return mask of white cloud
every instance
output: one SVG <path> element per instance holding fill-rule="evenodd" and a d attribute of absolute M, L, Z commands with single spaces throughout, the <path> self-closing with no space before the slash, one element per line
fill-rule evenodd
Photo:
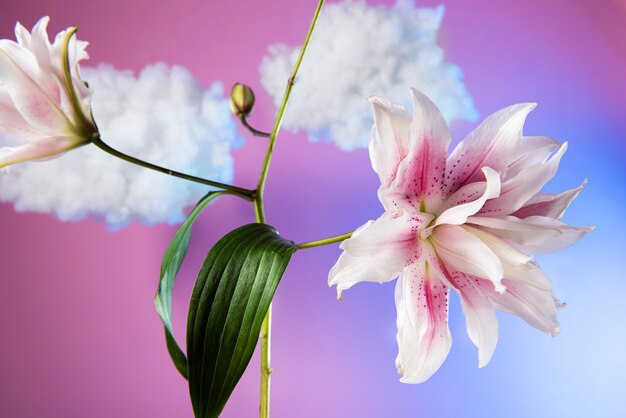
<path fill-rule="evenodd" d="M 215 83 L 207 90 L 203 90 L 196 79 L 184 68 L 157 64 L 146 67 L 137 77 L 128 71 L 120 71 L 106 65 L 95 68 L 83 68 L 81 74 L 93 90 L 93 114 L 105 142 L 123 152 L 152 163 L 190 174 L 223 182 L 231 182 L 233 175 L 233 160 L 230 153 L 231 147 L 240 145 L 243 140 L 237 135 L 221 83 Z M 136 220 L 146 223 L 175 223 L 183 220 L 183 209 L 196 201 L 208 191 L 207 187 L 141 168 L 114 157 L 92 145 L 88 145 L 47 161 L 23 163 L 11 166 L 8 173 L 0 173 L 0 200 L 14 202 L 15 210 L 52 213 L 62 220 L 79 220 L 89 215 L 103 220 L 115 228 Z"/>
<path fill-rule="evenodd" d="M 444 50 L 436 44 L 438 31 L 443 17 L 443 8 L 416 8 L 411 0 L 399 0 L 394 7 L 369 6 L 363 1 L 347 1 L 325 6 L 306 54 L 282 126 L 291 131 L 305 130 L 313 141 L 321 140 L 334 142 L 344 150 L 366 147 L 369 141 L 373 120 L 370 107 L 366 100 L 369 95 L 377 95 L 392 98 L 410 107 L 408 88 L 415 87 L 422 91 L 435 102 L 449 122 L 460 119 L 475 120 L 478 115 L 462 80 L 463 75 L 459 67 L 444 60 Z M 261 82 L 278 107 L 286 83 L 300 50 L 276 43 L 269 48 L 270 54 L 264 58 L 260 66 Z"/>

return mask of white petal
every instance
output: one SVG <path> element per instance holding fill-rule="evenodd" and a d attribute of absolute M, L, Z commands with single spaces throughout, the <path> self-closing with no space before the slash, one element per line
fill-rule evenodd
<path fill-rule="evenodd" d="M 502 264 L 505 278 L 518 281 L 523 282 L 536 287 L 549 290 L 551 285 L 548 279 L 534 262 L 532 257 L 519 251 L 508 243 L 494 235 L 479 228 L 466 225 L 463 228 L 479 238 L 498 258 Z"/>
<path fill-rule="evenodd" d="M 0 79 L 9 94 L 16 108 L 29 123 L 39 130 L 46 133 L 50 136 L 64 136 L 71 133 L 72 128 L 68 120 L 59 107 L 59 103 L 54 100 L 44 88 L 32 78 L 32 68 L 24 68 L 23 65 L 33 66 L 24 59 L 16 60 L 15 48 L 11 49 L 11 43 L 1 43 L 0 48 Z"/>
<path fill-rule="evenodd" d="M 482 167 L 486 182 L 482 182 L 484 192 L 474 200 L 470 200 L 475 197 L 475 183 L 463 187 L 456 192 L 444 203 L 443 207 L 447 207 L 443 213 L 437 217 L 435 225 L 448 224 L 460 225 L 465 223 L 468 217 L 477 213 L 483 206 L 487 200 L 498 197 L 500 193 L 500 175 L 489 167 Z"/>
<path fill-rule="evenodd" d="M 405 265 L 416 259 L 419 254 L 417 243 L 417 230 L 423 226 L 430 219 L 416 217 L 407 213 L 401 214 L 386 213 L 375 221 L 370 221 L 355 231 L 350 239 L 343 241 L 340 247 L 344 251 L 335 265 L 329 273 L 329 285 L 337 285 L 338 295 L 358 282 L 367 281 L 382 283 L 392 280 L 401 272 Z"/>
<path fill-rule="evenodd" d="M 466 319 L 466 326 L 468 335 L 470 339 L 479 350 L 479 367 L 485 367 L 489 362 L 495 350 L 498 338 L 498 324 L 494 309 L 490 300 L 487 296 L 480 288 L 476 281 L 481 280 L 460 272 L 453 272 L 447 275 L 447 276 L 453 287 L 459 295 L 461 299 L 462 309 Z"/>
<path fill-rule="evenodd" d="M 501 218 L 476 216 L 468 219 L 468 223 L 481 226 L 483 230 L 487 231 L 499 237 L 515 242 L 520 250 L 529 253 L 557 251 L 575 243 L 595 227 L 573 227 L 553 218 L 541 216 L 532 216 L 522 219 L 512 216 L 508 216 Z"/>
<path fill-rule="evenodd" d="M 443 262 L 447 269 L 451 271 L 458 271 L 491 280 L 498 291 L 504 291 L 504 287 L 501 283 L 504 274 L 503 267 L 499 259 L 482 240 L 460 226 L 452 225 L 440 225 L 434 229 L 431 239 L 439 257 Z"/>
<path fill-rule="evenodd" d="M 422 257 L 419 261 L 406 267 L 397 282 L 395 295 L 397 312 L 397 338 L 399 349 L 396 364 L 402 383 L 421 383 L 430 378 L 439 368 L 449 353 L 452 341 L 448 325 L 448 287 L 442 280 L 443 276 L 437 265 L 436 261 L 429 263 L 427 257 Z"/>
<path fill-rule="evenodd" d="M 446 188 L 450 194 L 469 183 L 480 181 L 482 176 L 480 169 L 485 166 L 490 167 L 499 173 L 505 171 L 518 154 L 521 143 L 523 125 L 528 114 L 537 105 L 533 104 L 517 104 L 498 111 L 484 120 L 479 127 L 474 130 L 456 147 L 447 160 L 446 177 Z"/>
<path fill-rule="evenodd" d="M 382 185 L 388 187 L 395 178 L 400 163 L 406 156 L 408 152 L 407 144 L 409 128 L 411 117 L 407 109 L 400 105 L 379 97 L 370 97 L 368 100 L 373 104 L 375 124 L 369 147 L 370 158 L 374 171 L 378 173 Z"/>
<path fill-rule="evenodd" d="M 30 43 L 30 48 L 29 48 L 37 60 L 42 71 L 49 73 L 53 73 L 53 64 L 51 61 L 51 46 L 47 32 L 47 26 L 50 18 L 46 16 L 40 19 L 33 28 Z M 57 66 L 61 65 L 60 61 Z"/>
<path fill-rule="evenodd" d="M 30 47 L 31 34 L 30 33 L 20 22 L 17 22 L 15 26 L 15 31 L 16 39 L 19 45 L 29 49 Z"/>
<path fill-rule="evenodd" d="M 563 305 L 554 298 L 550 290 L 542 289 L 519 282 L 505 279 L 506 291 L 502 294 L 494 291 L 491 287 L 489 283 L 480 283 L 481 288 L 490 298 L 494 306 L 498 309 L 518 316 L 534 327 L 553 336 L 557 335 L 560 330 L 557 318 L 557 310 Z"/>
<path fill-rule="evenodd" d="M 540 136 L 533 137 L 523 137 L 519 151 L 519 156 L 512 162 L 508 166 L 505 173 L 507 178 L 513 177 L 526 167 L 538 164 L 543 163 L 559 148 L 561 144 L 552 138 Z"/>
<path fill-rule="evenodd" d="M 544 216 L 556 219 L 561 219 L 568 207 L 588 182 L 586 178 L 579 187 L 571 189 L 559 194 L 551 194 L 539 193 L 534 196 L 519 209 L 513 215 L 519 218 L 526 218 L 530 216 Z"/>
<path fill-rule="evenodd" d="M 12 136 L 22 139 L 26 141 L 31 141 L 43 138 L 47 136 L 33 127 L 25 120 L 15 107 L 11 99 L 0 85 L 0 131 L 5 132 Z"/>
<path fill-rule="evenodd" d="M 527 202 L 556 174 L 560 160 L 567 148 L 567 141 L 560 148 L 547 162 L 527 167 L 522 170 L 514 177 L 503 182 L 500 197 L 487 202 L 480 213 L 489 216 L 502 216 L 510 214 L 516 211 L 520 208 Z"/>
<path fill-rule="evenodd" d="M 31 160 L 36 160 L 50 157 L 67 151 L 81 145 L 77 143 L 74 138 L 47 138 L 16 147 L 8 147 L 0 148 L 0 167 L 4 167 L 8 165 Z"/>

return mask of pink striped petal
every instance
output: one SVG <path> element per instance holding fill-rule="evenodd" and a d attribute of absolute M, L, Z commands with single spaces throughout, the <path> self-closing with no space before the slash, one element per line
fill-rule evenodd
<path fill-rule="evenodd" d="M 565 142 L 553 156 L 546 162 L 527 167 L 522 170 L 514 177 L 503 182 L 500 197 L 491 200 L 486 203 L 479 213 L 488 216 L 503 216 L 508 215 L 516 211 L 520 208 L 534 196 L 556 174 L 560 160 L 567 149 L 567 142 Z"/>
<path fill-rule="evenodd" d="M 528 114 L 537 105 L 533 104 L 518 104 L 503 109 L 489 116 L 479 127 L 474 130 L 456 147 L 447 160 L 446 177 L 446 188 L 449 193 L 453 193 L 461 187 L 472 182 L 481 181 L 481 168 L 487 166 L 498 172 L 504 172 L 512 161 L 519 153 L 522 137 L 522 128 Z"/>
<path fill-rule="evenodd" d="M 448 287 L 434 255 L 428 256 L 424 254 L 418 261 L 406 267 L 396 284 L 395 298 L 397 313 L 397 338 L 399 349 L 396 364 L 402 383 L 421 383 L 430 378 L 439 368 L 446 358 L 450 349 L 452 341 L 448 325 Z M 432 253 L 432 249 L 425 248 L 424 251 Z"/>
<path fill-rule="evenodd" d="M 419 257 L 419 249 L 417 245 L 417 231 L 425 226 L 433 217 L 413 215 L 407 213 L 401 214 L 386 213 L 375 221 L 370 221 L 355 231 L 350 239 L 343 241 L 340 248 L 344 250 L 339 259 L 329 274 L 329 286 L 336 285 L 339 297 L 341 297 L 342 291 L 351 287 L 355 284 L 364 281 L 383 283 L 395 279 L 405 266 Z"/>
<path fill-rule="evenodd" d="M 390 200 L 397 202 L 403 200 L 409 203 L 416 211 L 434 213 L 446 197 L 443 193 L 443 180 L 447 150 L 451 139 L 446 123 L 438 108 L 424 95 L 416 90 L 412 89 L 414 112 L 410 128 L 408 145 L 409 153 L 399 166 L 397 175 L 395 179 L 385 192 Z"/>
<path fill-rule="evenodd" d="M 485 367 L 489 362 L 496 348 L 498 337 L 498 322 L 496 317 L 494 308 L 491 301 L 481 289 L 477 281 L 485 281 L 482 279 L 478 279 L 460 272 L 452 272 L 446 275 L 454 289 L 459 295 L 461 300 L 462 310 L 465 316 L 467 332 L 470 339 L 478 349 L 479 363 L 479 367 Z M 492 286 L 488 282 L 487 286 Z"/>
<path fill-rule="evenodd" d="M 519 218 L 526 218 L 532 216 L 544 216 L 560 220 L 571 203 L 576 198 L 580 192 L 588 182 L 586 178 L 579 187 L 571 189 L 559 194 L 551 194 L 539 193 L 534 196 L 519 209 L 513 215 Z"/>
<path fill-rule="evenodd" d="M 473 234 L 467 231 L 462 226 L 444 224 L 437 227 L 433 233 L 431 239 L 438 255 L 448 270 L 453 270 L 485 278 L 490 280 L 498 291 L 503 292 L 504 288 L 501 283 L 504 273 L 502 264 L 498 258 L 489 247 Z"/>

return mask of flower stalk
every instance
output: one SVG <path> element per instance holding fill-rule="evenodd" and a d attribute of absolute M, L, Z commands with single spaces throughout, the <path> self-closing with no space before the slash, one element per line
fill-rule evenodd
<path fill-rule="evenodd" d="M 284 95 L 271 133 L 269 137 L 268 146 L 253 200 L 256 220 L 259 223 L 265 223 L 266 221 L 263 197 L 269 168 L 276 141 L 295 80 L 323 6 L 325 0 L 319 0 L 301 51 L 287 83 Z M 269 418 L 270 414 L 270 376 L 272 371 L 270 362 L 271 334 L 271 304 L 262 325 L 260 342 L 261 346 L 261 380 L 260 409 L 259 414 L 260 418 Z"/>
<path fill-rule="evenodd" d="M 242 198 L 249 201 L 254 201 L 255 191 L 230 185 L 215 181 L 202 178 L 179 172 L 150 163 L 131 156 L 115 149 L 104 142 L 98 133 L 92 135 L 92 143 L 99 148 L 108 153 L 116 157 L 136 165 L 172 176 L 194 182 L 222 189 Z"/>
<path fill-rule="evenodd" d="M 303 249 L 310 248 L 327 245 L 343 241 L 350 238 L 355 231 L 352 231 L 347 233 L 327 238 L 318 240 L 301 243 L 296 245 L 296 249 Z"/>
<path fill-rule="evenodd" d="M 269 138 L 271 135 L 271 133 L 266 132 L 256 129 L 249 124 L 245 115 L 240 115 L 239 118 L 242 125 L 254 136 L 258 137 Z"/>

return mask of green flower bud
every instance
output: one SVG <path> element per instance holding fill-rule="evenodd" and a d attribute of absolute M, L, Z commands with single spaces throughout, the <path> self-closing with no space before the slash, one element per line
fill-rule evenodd
<path fill-rule="evenodd" d="M 253 108 L 255 100 L 255 97 L 252 89 L 246 85 L 241 83 L 237 83 L 231 88 L 230 103 L 231 111 L 238 117 L 244 117 L 249 115 Z"/>

